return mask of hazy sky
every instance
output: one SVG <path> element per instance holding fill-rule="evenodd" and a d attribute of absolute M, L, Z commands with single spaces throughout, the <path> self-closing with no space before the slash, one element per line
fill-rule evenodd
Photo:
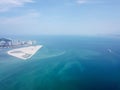
<path fill-rule="evenodd" d="M 8 34 L 33 34 L 38 35 L 44 34 L 67 35 L 91 35 L 110 34 L 119 34 L 120 32 L 120 0 L 0 0 L 0 33 L 1 35 Z"/>

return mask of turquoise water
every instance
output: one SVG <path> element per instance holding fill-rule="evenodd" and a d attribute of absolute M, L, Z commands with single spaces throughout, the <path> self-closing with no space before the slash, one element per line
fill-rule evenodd
<path fill-rule="evenodd" d="M 14 57 L 12 57 L 6 54 L 7 49 L 1 50 L 0 51 L 0 90 L 120 90 L 120 39 L 118 38 L 110 38 L 90 37 L 68 36 L 25 36 L 23 37 L 19 36 L 16 38 L 24 40 L 37 40 L 38 44 L 42 44 L 44 47 L 37 52 L 32 58 L 26 61 L 18 59 Z M 111 52 L 109 50 L 110 48 Z"/>

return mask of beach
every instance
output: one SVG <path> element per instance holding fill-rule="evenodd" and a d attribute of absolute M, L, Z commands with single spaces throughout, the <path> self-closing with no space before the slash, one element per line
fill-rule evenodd
<path fill-rule="evenodd" d="M 36 46 L 32 46 L 20 48 L 11 50 L 7 52 L 9 55 L 19 58 L 23 60 L 26 60 L 30 58 L 41 48 L 42 48 L 42 45 L 38 45 Z"/>

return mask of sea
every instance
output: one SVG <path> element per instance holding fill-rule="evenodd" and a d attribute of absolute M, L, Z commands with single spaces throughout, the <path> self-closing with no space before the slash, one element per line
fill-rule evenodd
<path fill-rule="evenodd" d="M 25 40 L 35 40 L 37 41 L 37 45 L 43 45 L 43 47 L 31 58 L 27 60 L 23 60 L 10 56 L 6 53 L 11 48 L 7 49 L 0 49 L 0 90 L 120 90 L 120 38 L 118 37 L 109 37 L 105 36 L 101 37 L 97 36 L 64 36 L 50 35 L 52 36 L 43 35 L 45 36 L 39 35 L 35 35 L 37 36 L 11 36 L 12 39 Z"/>

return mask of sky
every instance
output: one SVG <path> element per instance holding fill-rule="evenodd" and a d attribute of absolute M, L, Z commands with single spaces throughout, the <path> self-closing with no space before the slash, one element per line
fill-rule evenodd
<path fill-rule="evenodd" d="M 116 34 L 120 34 L 120 0 L 0 0 L 0 35 L 10 34 L 11 35 L 59 35 L 91 35 Z"/>

